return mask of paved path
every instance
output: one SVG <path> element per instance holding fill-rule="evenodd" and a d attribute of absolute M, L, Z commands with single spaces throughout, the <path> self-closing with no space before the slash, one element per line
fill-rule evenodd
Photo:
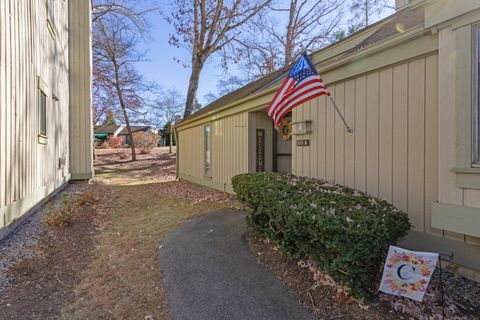
<path fill-rule="evenodd" d="M 311 315 L 296 299 L 286 286 L 271 273 L 262 268 L 248 248 L 245 240 L 246 226 L 245 215 L 233 210 L 223 210 L 223 211 L 207 215 L 191 221 L 171 233 L 163 242 L 160 250 L 161 266 L 164 274 L 163 287 L 166 292 L 168 307 L 173 320 L 191 319 L 196 320 L 267 320 L 297 320 L 312 319 Z"/>

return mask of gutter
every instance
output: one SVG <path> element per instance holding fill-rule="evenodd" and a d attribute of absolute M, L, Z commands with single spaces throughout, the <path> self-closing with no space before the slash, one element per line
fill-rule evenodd
<path fill-rule="evenodd" d="M 176 145 L 175 143 L 176 150 L 175 148 L 176 158 L 176 180 L 179 180 L 179 174 L 180 170 L 179 163 L 180 150 L 179 146 L 180 142 L 178 136 L 178 131 L 175 125 L 174 130 L 175 139 Z"/>

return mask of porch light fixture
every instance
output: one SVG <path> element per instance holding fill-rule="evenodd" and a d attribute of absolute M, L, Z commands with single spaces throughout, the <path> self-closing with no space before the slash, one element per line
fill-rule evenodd
<path fill-rule="evenodd" d="M 312 125 L 311 127 L 312 121 L 310 120 L 305 120 L 301 121 L 298 121 L 292 122 L 292 134 L 295 135 L 301 135 L 308 134 L 312 133 Z"/>

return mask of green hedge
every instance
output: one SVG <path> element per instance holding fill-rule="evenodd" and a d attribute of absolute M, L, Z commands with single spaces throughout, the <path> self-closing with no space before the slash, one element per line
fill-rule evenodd
<path fill-rule="evenodd" d="M 353 295 L 361 297 L 372 295 L 377 290 L 383 262 L 390 244 L 395 244 L 399 238 L 405 236 L 411 227 L 407 215 L 386 202 L 349 188 L 320 181 L 287 174 L 267 173 L 253 173 L 234 176 L 232 180 L 233 187 L 239 199 L 251 209 L 248 218 L 249 229 L 253 234 L 269 238 L 293 258 L 310 258 L 337 281 L 341 282 L 349 287 Z"/>

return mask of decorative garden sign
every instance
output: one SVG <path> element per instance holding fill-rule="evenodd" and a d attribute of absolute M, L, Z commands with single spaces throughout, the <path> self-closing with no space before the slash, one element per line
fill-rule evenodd
<path fill-rule="evenodd" d="M 390 246 L 384 269 L 379 291 L 386 293 L 399 296 L 403 296 L 421 302 L 425 293 L 438 260 L 439 256 L 437 253 L 421 252 L 417 252 L 411 251 L 394 246 Z"/>

